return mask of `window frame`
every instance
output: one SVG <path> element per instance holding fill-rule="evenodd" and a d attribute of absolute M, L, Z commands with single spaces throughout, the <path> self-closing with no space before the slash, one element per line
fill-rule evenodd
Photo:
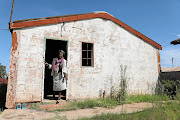
<path fill-rule="evenodd" d="M 81 45 L 81 67 L 94 67 L 94 43 L 92 42 L 83 42 L 82 40 Z M 91 52 L 92 50 L 91 61 L 91 66 L 83 66 L 82 63 L 83 65 L 82 59 L 83 61 L 82 51 L 83 53 L 83 48 L 82 47 L 83 43 L 92 44 L 92 48 Z M 88 50 L 87 49 L 87 51 L 88 51 Z"/>

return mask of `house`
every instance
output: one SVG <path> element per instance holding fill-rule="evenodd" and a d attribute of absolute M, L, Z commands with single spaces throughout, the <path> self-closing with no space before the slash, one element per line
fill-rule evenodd
<path fill-rule="evenodd" d="M 180 38 L 178 38 L 178 39 L 171 42 L 171 44 L 178 45 L 176 44 L 180 44 Z"/>
<path fill-rule="evenodd" d="M 167 68 L 162 68 L 161 75 L 162 80 L 180 80 L 180 67 L 165 67 Z"/>
<path fill-rule="evenodd" d="M 153 90 L 151 88 L 155 86 L 158 79 L 160 68 L 161 67 L 159 50 L 163 49 L 160 45 L 144 35 L 124 23 L 108 13 L 104 12 L 95 12 L 93 13 L 80 14 L 31 19 L 14 21 L 10 26 L 10 29 L 12 33 L 12 42 L 8 85 L 6 107 L 9 108 L 13 108 L 17 103 L 28 102 L 36 102 L 43 101 L 48 95 L 52 95 L 52 77 L 50 76 L 50 72 L 44 64 L 46 62 L 51 63 L 53 58 L 57 56 L 57 52 L 60 48 L 66 52 L 65 59 L 67 60 L 68 72 L 67 90 L 65 95 L 67 100 L 93 98 L 98 98 L 102 91 L 105 91 L 108 96 L 111 88 L 119 87 L 120 72 L 120 66 L 127 66 L 126 74 L 128 78 L 128 94 L 148 93 L 151 94 Z"/>
<path fill-rule="evenodd" d="M 4 84 L 3 83 L 7 84 L 8 82 L 8 80 L 4 78 L 1 78 L 0 76 L 0 84 Z"/>

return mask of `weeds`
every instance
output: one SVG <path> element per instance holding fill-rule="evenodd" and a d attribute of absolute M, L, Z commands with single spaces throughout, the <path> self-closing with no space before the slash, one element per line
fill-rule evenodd
<path fill-rule="evenodd" d="M 79 109 L 92 108 L 98 107 L 113 108 L 117 106 L 122 104 L 122 103 L 118 103 L 120 102 L 116 99 L 112 99 L 111 97 L 105 97 L 107 98 L 102 99 L 104 98 L 98 99 L 89 99 L 82 101 L 69 102 L 69 104 L 62 106 L 62 108 L 54 110 L 49 110 L 52 111 L 67 111 Z M 146 94 L 148 95 L 136 95 L 126 96 L 126 98 L 124 102 L 123 103 L 124 104 L 138 103 L 141 102 L 151 102 L 155 103 L 155 101 L 165 101 L 169 100 L 168 96 L 164 95 L 165 96 L 150 95 Z M 35 105 L 34 108 L 37 108 Z"/>
<path fill-rule="evenodd" d="M 55 103 L 49 102 L 44 102 L 40 104 L 44 105 L 48 105 L 53 104 Z"/>
<path fill-rule="evenodd" d="M 121 102 L 125 102 L 127 94 L 127 78 L 126 74 L 127 66 L 123 67 L 121 64 L 120 69 L 120 75 L 121 73 L 120 78 L 121 76 L 120 83 L 120 88 L 118 92 L 118 98 L 119 104 Z"/>
<path fill-rule="evenodd" d="M 106 119 L 111 120 L 139 120 L 143 119 L 141 120 L 175 120 L 180 119 L 180 113 L 179 115 L 180 109 L 180 103 L 178 102 L 166 102 L 168 103 L 163 103 L 165 104 L 161 107 L 152 108 L 139 112 L 133 113 L 117 114 L 110 114 L 112 113 L 97 115 L 91 118 L 83 118 L 79 120 L 108 120 Z"/>
<path fill-rule="evenodd" d="M 127 66 L 120 65 L 119 70 L 120 75 L 119 76 L 119 84 L 118 88 L 115 89 L 114 85 L 113 87 L 112 84 L 112 76 L 110 79 L 111 83 L 110 94 L 110 98 L 113 100 L 114 99 L 118 101 L 120 103 L 118 104 L 123 104 L 125 102 L 127 95 L 127 87 L 128 81 L 127 81 L 128 79 L 126 74 Z"/>
<path fill-rule="evenodd" d="M 53 110 L 54 111 L 66 111 L 80 109 L 88 108 L 103 107 L 108 108 L 112 108 L 118 105 L 118 101 L 110 99 L 111 98 L 106 98 L 102 99 L 92 99 L 81 101 L 71 102 L 70 101 L 68 105 L 61 106 L 64 107 L 59 109 Z"/>
<path fill-rule="evenodd" d="M 32 103 L 30 107 L 30 109 L 39 110 L 40 110 L 38 104 L 36 103 Z"/>
<path fill-rule="evenodd" d="M 67 120 L 66 117 L 62 117 L 58 115 L 60 113 L 56 112 L 55 111 L 56 116 L 51 118 L 43 119 L 46 120 Z"/>
<path fill-rule="evenodd" d="M 160 95 L 164 94 L 168 95 L 170 99 L 174 100 L 176 97 L 178 93 L 179 95 L 180 91 L 180 80 L 169 79 L 165 79 L 159 78 L 156 90 L 156 94 Z"/>
<path fill-rule="evenodd" d="M 160 95 L 162 96 L 155 95 L 151 95 L 147 94 L 143 95 L 137 94 L 139 95 L 131 95 L 127 96 L 127 98 L 125 102 L 126 103 L 133 103 L 146 102 L 150 102 L 154 103 L 156 101 L 165 101 L 169 100 L 169 97 L 166 95 Z"/>

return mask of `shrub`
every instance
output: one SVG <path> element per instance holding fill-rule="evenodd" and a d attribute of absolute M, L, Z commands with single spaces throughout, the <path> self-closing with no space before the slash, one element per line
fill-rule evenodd
<path fill-rule="evenodd" d="M 30 107 L 30 109 L 39 110 L 39 107 L 37 103 L 32 103 Z"/>
<path fill-rule="evenodd" d="M 179 90 L 180 86 L 180 80 L 162 80 L 160 85 L 162 92 L 162 93 L 159 94 L 165 94 L 169 96 L 170 98 L 174 100 L 176 95 L 179 93 L 180 89 Z"/>
<path fill-rule="evenodd" d="M 7 84 L 3 84 L 5 83 L 1 84 L 0 85 L 0 106 L 1 110 L 4 110 L 5 108 L 6 96 L 7 88 Z"/>

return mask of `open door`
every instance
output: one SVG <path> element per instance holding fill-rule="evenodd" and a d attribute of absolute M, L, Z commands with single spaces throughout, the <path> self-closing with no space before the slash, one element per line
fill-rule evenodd
<path fill-rule="evenodd" d="M 65 51 L 65 54 L 64 59 L 67 60 L 67 54 L 68 46 L 67 41 L 60 40 L 46 39 L 46 46 L 45 57 L 45 61 L 49 63 L 50 64 L 52 64 L 53 57 L 54 58 L 58 56 L 58 51 L 61 50 Z M 44 80 L 44 99 L 48 99 L 52 100 L 56 99 L 57 101 L 58 97 L 58 92 L 54 92 L 53 89 L 53 77 L 51 75 L 51 69 L 48 69 L 48 67 L 45 67 Z M 62 92 L 61 99 L 64 99 L 65 101 L 66 91 L 68 90 L 66 90 Z M 55 99 L 54 97 L 53 95 L 55 95 Z M 66 98 L 67 100 L 67 97 Z"/>

